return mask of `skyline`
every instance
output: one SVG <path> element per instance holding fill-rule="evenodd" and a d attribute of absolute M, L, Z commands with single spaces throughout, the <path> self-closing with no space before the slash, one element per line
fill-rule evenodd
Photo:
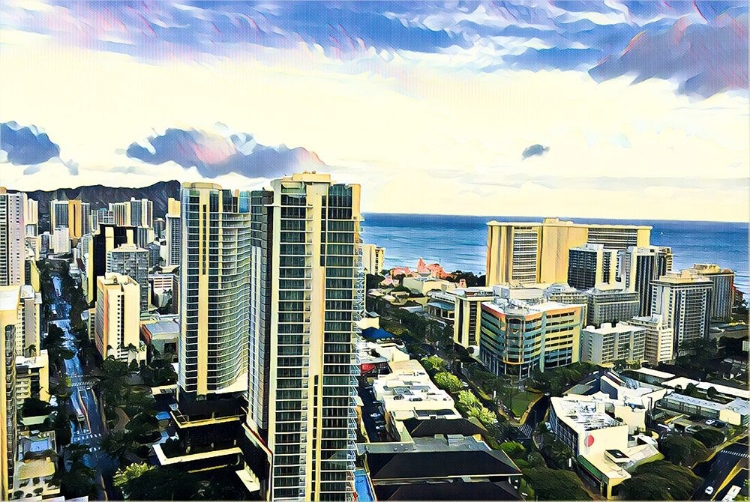
<path fill-rule="evenodd" d="M 11 189 L 28 190 L 94 185 L 145 186 L 161 180 L 210 181 L 235 189 L 259 189 L 278 176 L 309 170 L 331 173 L 338 181 L 363 184 L 362 213 L 546 216 L 640 220 L 743 221 L 750 210 L 749 177 L 746 4 L 726 2 L 627 2 L 467 3 L 448 5 L 379 2 L 331 4 L 284 2 L 279 4 L 85 3 L 5 2 L 0 9 L 0 65 L 14 77 L 5 81 L 6 95 L 35 98 L 7 100 L 0 109 L 2 182 Z"/>

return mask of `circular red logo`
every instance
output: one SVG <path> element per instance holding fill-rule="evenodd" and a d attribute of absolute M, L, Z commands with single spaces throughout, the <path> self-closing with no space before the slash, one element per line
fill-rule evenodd
<path fill-rule="evenodd" d="M 585 440 L 585 444 L 587 447 L 591 447 L 594 443 L 594 438 L 592 435 L 588 435 Z"/>

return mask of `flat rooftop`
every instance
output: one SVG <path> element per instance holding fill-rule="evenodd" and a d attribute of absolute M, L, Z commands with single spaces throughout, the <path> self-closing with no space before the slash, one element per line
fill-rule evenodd
<path fill-rule="evenodd" d="M 666 387 L 675 388 L 678 386 L 684 389 L 690 384 L 695 385 L 700 390 L 705 392 L 712 386 L 719 394 L 746 399 L 750 399 L 750 391 L 743 389 L 739 389 L 712 383 L 695 380 L 685 377 L 679 377 L 663 382 L 662 385 Z"/>
<path fill-rule="evenodd" d="M 610 334 L 614 334 L 636 332 L 640 332 L 645 331 L 645 328 L 634 326 L 623 322 L 621 322 L 614 326 L 610 323 L 602 323 L 599 329 L 593 326 L 587 326 L 582 330 L 590 333 L 603 335 Z"/>
<path fill-rule="evenodd" d="M 597 401 L 589 400 L 582 400 L 577 395 L 576 399 L 553 397 L 551 399 L 551 403 L 558 418 L 564 422 L 573 429 L 577 431 L 585 431 L 622 426 L 628 426 L 617 421 L 602 411 L 598 411 Z"/>

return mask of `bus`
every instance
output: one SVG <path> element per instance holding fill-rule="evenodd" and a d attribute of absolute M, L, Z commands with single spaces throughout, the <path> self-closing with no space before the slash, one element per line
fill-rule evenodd
<path fill-rule="evenodd" d="M 724 502 L 726 502 L 733 501 L 741 491 L 741 487 L 736 485 L 734 487 L 733 485 L 722 500 Z"/>

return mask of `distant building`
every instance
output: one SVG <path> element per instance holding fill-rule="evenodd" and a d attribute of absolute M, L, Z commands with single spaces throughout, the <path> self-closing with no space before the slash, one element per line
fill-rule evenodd
<path fill-rule="evenodd" d="M 712 285 L 710 311 L 711 319 L 721 321 L 727 321 L 731 318 L 735 297 L 734 279 L 735 273 L 731 270 L 727 268 L 723 269 L 715 264 L 694 264 L 694 268 L 698 274 L 711 280 Z"/>
<path fill-rule="evenodd" d="M 23 279 L 25 255 L 25 229 L 24 214 L 27 198 L 24 193 L 7 193 L 6 188 L 0 187 L 0 286 L 4 286 L 23 283 Z"/>
<path fill-rule="evenodd" d="M 116 359 L 127 362 L 135 358 L 142 358 L 139 348 L 140 292 L 138 283 L 128 276 L 114 273 L 109 273 L 97 279 L 97 294 L 95 328 L 95 344 L 103 359 L 112 354 Z"/>
<path fill-rule="evenodd" d="M 581 361 L 598 365 L 611 364 L 618 360 L 639 361 L 644 360 L 645 344 L 646 338 L 645 329 L 624 323 L 618 323 L 614 325 L 610 323 L 604 323 L 599 328 L 588 326 L 582 330 L 581 340 Z"/>
<path fill-rule="evenodd" d="M 571 287 L 579 289 L 589 289 L 601 284 L 612 284 L 616 283 L 617 261 L 617 250 L 605 249 L 603 244 L 587 244 L 569 249 L 568 268 L 568 283 Z"/>
<path fill-rule="evenodd" d="M 148 252 L 148 266 L 150 270 L 160 265 L 161 259 L 161 247 L 158 243 L 154 242 L 150 242 L 144 247 Z"/>
<path fill-rule="evenodd" d="M 71 252 L 71 244 L 69 231 L 68 227 L 60 226 L 55 228 L 50 240 L 49 247 L 50 245 L 50 250 L 56 254 L 66 254 Z"/>
<path fill-rule="evenodd" d="M 733 425 L 747 427 L 750 423 L 750 405 L 746 399 L 737 398 L 729 403 L 725 404 L 714 401 L 688 396 L 675 392 L 670 394 L 660 401 L 659 406 L 665 409 L 675 411 L 689 415 L 697 416 L 704 419 L 718 419 Z"/>
<path fill-rule="evenodd" d="M 664 275 L 672 269 L 673 257 L 671 248 L 654 246 L 640 247 L 632 246 L 618 252 L 618 277 L 625 285 L 625 287 L 629 292 L 638 292 L 640 303 L 638 316 L 651 316 L 652 296 L 652 283 Z"/>
<path fill-rule="evenodd" d="M 118 202 L 114 203 L 109 203 L 109 209 L 113 216 L 113 223 L 117 226 L 121 227 L 128 226 L 132 226 L 131 213 L 131 206 L 129 202 Z"/>
<path fill-rule="evenodd" d="M 25 235 L 28 236 L 37 236 L 39 232 L 38 226 L 39 222 L 38 213 L 38 201 L 31 199 L 27 199 L 24 213 Z"/>
<path fill-rule="evenodd" d="M 166 221 L 162 218 L 156 218 L 153 222 L 153 228 L 156 239 L 164 239 L 164 233 L 166 226 Z"/>
<path fill-rule="evenodd" d="M 384 268 L 384 258 L 385 248 L 379 247 L 373 244 L 364 244 L 362 247 L 362 257 L 363 265 L 366 274 L 374 274 L 372 275 L 380 274 Z"/>
<path fill-rule="evenodd" d="M 173 354 L 173 358 L 177 356 L 180 330 L 179 316 L 175 315 L 157 315 L 151 319 L 145 320 L 141 325 L 141 335 L 144 341 L 149 348 L 158 350 L 162 355 L 169 353 Z"/>
<path fill-rule="evenodd" d="M 149 227 L 135 227 L 136 244 L 142 248 L 146 248 L 148 244 L 154 242 L 154 234 L 153 230 Z"/>
<path fill-rule="evenodd" d="M 129 276 L 139 284 L 140 302 L 140 312 L 147 312 L 149 307 L 149 295 L 148 272 L 149 268 L 148 259 L 148 251 L 131 244 L 124 244 L 107 253 L 107 273 L 115 273 Z"/>
<path fill-rule="evenodd" d="M 414 293 L 425 295 L 431 291 L 449 291 L 455 289 L 456 284 L 442 279 L 434 278 L 430 276 L 420 276 L 416 277 L 405 277 L 402 282 L 403 286 L 409 289 Z"/>
<path fill-rule="evenodd" d="M 107 263 L 108 253 L 120 246 L 124 244 L 135 244 L 134 230 L 132 227 L 120 226 L 112 224 L 100 224 L 97 231 L 93 236 L 93 274 L 94 280 L 107 272 Z"/>
<path fill-rule="evenodd" d="M 645 344 L 644 359 L 653 365 L 670 361 L 674 359 L 673 335 L 671 328 L 664 323 L 660 315 L 652 315 L 645 317 L 634 317 L 628 321 L 629 324 L 643 328 L 645 331 Z"/>
<path fill-rule="evenodd" d="M 151 228 L 153 225 L 153 202 L 147 199 L 139 199 L 131 198 L 130 203 L 130 220 L 129 225 L 136 227 L 144 227 Z"/>
<path fill-rule="evenodd" d="M 649 244 L 651 226 L 643 226 L 579 224 L 554 218 L 546 218 L 541 222 L 521 222 L 511 223 L 492 221 L 488 223 L 487 260 L 487 286 L 512 283 L 560 283 L 568 281 L 568 260 L 569 250 L 588 243 L 604 245 L 608 249 L 624 249 L 630 246 L 644 246 Z"/>
<path fill-rule="evenodd" d="M 149 274 L 148 279 L 151 291 L 151 303 L 158 309 L 164 309 L 171 303 L 170 313 L 175 314 L 179 314 L 179 279 L 177 275 L 173 273 L 157 273 L 153 274 Z"/>
<path fill-rule="evenodd" d="M 621 321 L 627 321 L 638 314 L 639 308 L 639 295 L 635 292 L 629 292 L 625 290 L 607 290 L 593 289 L 585 292 L 587 300 L 587 325 L 599 326 L 605 323 L 609 323 Z"/>
<path fill-rule="evenodd" d="M 661 315 L 666 325 L 670 327 L 673 333 L 673 344 L 675 356 L 679 354 L 680 346 L 687 341 L 708 337 L 709 333 L 710 309 L 713 284 L 709 279 L 699 275 L 694 271 L 684 269 L 681 273 L 671 272 L 653 282 L 652 314 Z"/>
<path fill-rule="evenodd" d="M 33 347 L 37 353 L 41 350 L 40 327 L 42 297 L 40 293 L 36 293 L 31 285 L 25 285 L 20 288 L 21 328 L 16 334 L 16 355 L 25 356 L 29 354 L 29 349 Z"/>
<path fill-rule="evenodd" d="M 180 201 L 170 198 L 168 199 L 168 208 L 166 216 L 166 229 L 165 227 L 167 252 L 166 265 L 171 266 L 180 265 L 182 234 L 180 211 Z"/>
<path fill-rule="evenodd" d="M 510 375 L 521 378 L 529 377 L 535 369 L 543 370 L 569 364 L 580 361 L 580 339 L 582 320 L 582 305 L 566 305 L 554 302 L 545 302 L 533 305 L 517 300 L 497 299 L 493 302 L 482 303 L 481 334 L 479 356 L 488 369 L 497 375 Z"/>
<path fill-rule="evenodd" d="M 75 239 L 79 238 L 90 231 L 90 204 L 77 199 L 73 200 L 60 200 L 54 199 L 50 201 L 50 228 L 54 230 L 59 227 L 65 227 L 69 229 L 69 237 Z"/>
<path fill-rule="evenodd" d="M 472 346 L 478 349 L 480 341 L 481 313 L 481 303 L 494 299 L 493 288 L 473 287 L 475 288 L 455 289 L 446 293 L 454 296 L 454 311 L 453 338 L 454 342 L 466 348 Z"/>

